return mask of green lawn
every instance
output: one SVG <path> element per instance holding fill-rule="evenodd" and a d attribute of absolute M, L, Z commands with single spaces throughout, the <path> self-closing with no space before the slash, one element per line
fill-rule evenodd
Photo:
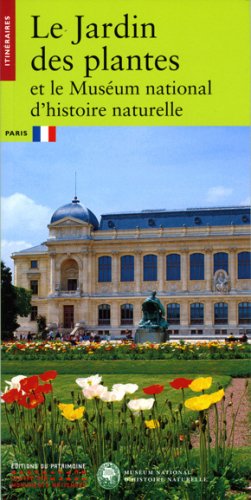
<path fill-rule="evenodd" d="M 31 375 L 40 372 L 53 369 L 57 370 L 59 374 L 73 374 L 79 376 L 86 376 L 98 373 L 101 375 L 108 374 L 145 374 L 154 375 L 161 374 L 173 377 L 175 373 L 176 375 L 183 376 L 188 373 L 199 376 L 203 373 L 209 375 L 227 375 L 233 377 L 245 377 L 250 376 L 251 370 L 251 365 L 250 360 L 245 359 L 217 360 L 177 360 L 174 359 L 170 360 L 115 360 L 108 361 L 90 360 L 65 360 L 43 361 L 31 360 L 27 361 L 13 360 L 2 360 L 2 378 L 6 375 L 15 374 Z"/>
<path fill-rule="evenodd" d="M 175 378 L 179 377 L 179 373 L 173 374 L 172 376 L 162 375 L 130 374 L 113 374 L 105 374 L 103 377 L 103 383 L 110 390 L 113 384 L 118 383 L 137 383 L 139 389 L 133 395 L 129 396 L 132 399 L 136 398 L 149 397 L 143 392 L 142 388 L 150 385 L 157 384 L 164 385 L 165 389 L 157 398 L 159 409 L 164 408 L 166 413 L 167 408 L 165 404 L 165 400 L 169 399 L 175 407 L 182 401 L 181 391 L 172 389 L 168 383 Z M 75 381 L 77 375 L 71 373 L 67 375 L 59 375 L 53 382 L 54 394 L 60 402 L 67 403 L 72 402 L 71 392 L 74 391 L 75 402 L 77 399 L 79 393 L 81 396 L 81 390 Z M 210 392 L 216 391 L 219 385 L 225 387 L 231 382 L 231 377 L 222 375 L 213 377 L 213 383 Z M 2 441 L 4 442 L 9 441 L 9 432 L 4 411 L 2 412 Z M 187 388 L 186 393 L 187 397 L 192 397 L 197 395 Z M 194 378 L 194 373 L 186 373 L 186 378 Z M 16 373 L 8 374 L 7 380 L 13 377 Z M 122 403 L 115 403 L 116 406 L 120 407 Z M 3 378 L 2 383 L 2 389 L 5 386 Z M 206 376 L 208 373 L 202 373 L 201 376 Z M 89 402 L 88 407 L 92 406 L 91 402 Z M 50 394 L 46 399 L 50 400 Z M 108 419 L 110 413 L 108 410 Z"/>
<path fill-rule="evenodd" d="M 31 375 L 55 368 L 59 374 L 53 384 L 56 397 L 62 402 L 71 402 L 71 391 L 77 394 L 79 389 L 74 380 L 78 377 L 84 377 L 97 373 L 103 376 L 103 382 L 110 389 L 114 383 L 137 383 L 140 389 L 131 397 L 145 397 L 142 388 L 153 384 L 160 384 L 165 386 L 165 390 L 157 397 L 160 405 L 164 404 L 165 400 L 170 399 L 175 405 L 181 401 L 181 395 L 180 391 L 175 391 L 169 386 L 169 382 L 173 379 L 181 376 L 189 378 L 195 378 L 199 376 L 213 376 L 213 382 L 212 391 L 217 390 L 219 384 L 225 387 L 230 383 L 232 375 L 242 377 L 249 375 L 250 362 L 246 360 L 188 360 L 184 361 L 180 360 L 174 360 L 128 361 L 124 360 L 108 361 L 83 361 L 79 360 L 69 361 L 27 361 L 23 362 L 19 361 L 8 361 L 6 360 L 2 362 L 2 390 L 4 390 L 5 384 L 4 380 L 9 380 L 14 376 L 20 374 L 27 375 Z M 2 435 L 3 441 L 8 441 L 9 435 L 4 413 L 3 411 L 2 422 Z M 187 389 L 187 398 L 196 395 Z"/>

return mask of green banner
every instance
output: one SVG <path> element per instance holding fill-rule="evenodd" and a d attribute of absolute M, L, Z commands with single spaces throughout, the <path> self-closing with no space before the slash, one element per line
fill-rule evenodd
<path fill-rule="evenodd" d="M 245 0 L 154 0 L 129 0 L 125 1 L 103 0 L 36 0 L 16 0 L 16 81 L 1 81 L 1 141 L 32 141 L 32 126 L 90 126 L 95 125 L 126 126 L 247 126 L 250 122 L 250 72 L 249 35 L 250 31 L 249 2 Z"/>

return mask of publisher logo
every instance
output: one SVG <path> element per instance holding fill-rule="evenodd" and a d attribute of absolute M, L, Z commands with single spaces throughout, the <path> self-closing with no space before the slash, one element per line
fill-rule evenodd
<path fill-rule="evenodd" d="M 99 485 L 103 488 L 108 490 L 113 489 L 117 487 L 120 481 L 121 476 L 119 468 L 113 463 L 111 462 L 106 462 L 108 463 L 103 463 L 99 468 L 97 474 L 97 478 Z"/>

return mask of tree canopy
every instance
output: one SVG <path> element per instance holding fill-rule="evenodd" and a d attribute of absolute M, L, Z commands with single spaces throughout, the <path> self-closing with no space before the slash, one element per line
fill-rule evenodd
<path fill-rule="evenodd" d="M 31 311 L 31 302 L 32 292 L 21 287 L 17 287 L 12 284 L 12 274 L 10 268 L 8 267 L 1 261 L 1 326 L 2 334 L 3 338 L 10 338 L 15 330 L 19 327 L 17 320 L 17 316 L 26 317 Z"/>

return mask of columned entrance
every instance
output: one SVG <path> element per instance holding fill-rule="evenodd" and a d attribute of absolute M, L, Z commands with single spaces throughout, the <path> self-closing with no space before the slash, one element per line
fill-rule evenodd
<path fill-rule="evenodd" d="M 72 305 L 64 305 L 64 328 L 73 328 L 74 326 L 74 306 Z"/>

